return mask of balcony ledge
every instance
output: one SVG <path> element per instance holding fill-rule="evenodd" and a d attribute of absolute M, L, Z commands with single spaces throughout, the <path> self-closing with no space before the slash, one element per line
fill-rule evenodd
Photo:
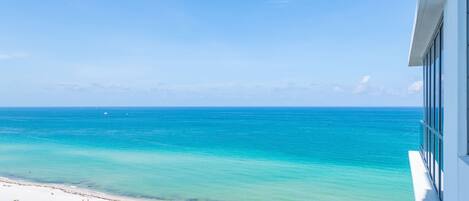
<path fill-rule="evenodd" d="M 413 186 L 415 201 L 439 201 L 438 195 L 433 186 L 429 178 L 427 169 L 425 167 L 423 159 L 418 151 L 409 151 L 408 156 L 409 154 L 409 160 L 410 164 L 413 183 Z"/>

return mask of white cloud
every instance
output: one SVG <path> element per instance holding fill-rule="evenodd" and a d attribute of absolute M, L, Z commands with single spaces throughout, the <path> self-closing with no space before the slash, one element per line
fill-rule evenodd
<path fill-rule="evenodd" d="M 360 80 L 360 81 L 353 91 L 354 94 L 362 94 L 366 92 L 367 92 L 367 91 L 369 87 L 368 84 L 369 86 L 369 80 L 370 82 L 371 77 L 370 75 L 367 75 L 363 76 Z"/>
<path fill-rule="evenodd" d="M 409 93 L 413 94 L 421 92 L 423 88 L 423 81 L 417 81 L 413 82 L 413 83 L 409 85 L 408 90 Z"/>
<path fill-rule="evenodd" d="M 342 92 L 345 90 L 340 86 L 334 86 L 333 89 L 334 92 Z"/>
<path fill-rule="evenodd" d="M 25 58 L 29 57 L 29 55 L 24 53 L 20 53 L 4 54 L 0 53 L 0 60 L 4 60 L 19 59 Z"/>
<path fill-rule="evenodd" d="M 362 84 L 367 84 L 369 81 L 371 77 L 370 75 L 367 75 L 363 76 L 360 82 Z"/>
<path fill-rule="evenodd" d="M 99 90 L 103 91 L 102 90 L 111 92 L 122 91 L 128 91 L 132 89 L 128 86 L 125 86 L 120 84 L 104 83 L 98 83 L 95 82 L 87 84 L 69 83 L 62 83 L 56 84 L 56 88 L 59 89 L 67 91 L 84 91 L 95 90 L 93 91 Z"/>

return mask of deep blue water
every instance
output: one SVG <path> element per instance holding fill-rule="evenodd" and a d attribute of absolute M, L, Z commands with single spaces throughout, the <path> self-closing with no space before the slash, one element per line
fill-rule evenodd
<path fill-rule="evenodd" d="M 189 199 L 212 200 L 407 200 L 412 200 L 412 191 L 407 154 L 408 150 L 417 149 L 421 108 L 175 108 L 123 108 L 0 108 L 0 175 L 37 181 L 69 184 L 126 195 L 181 200 Z"/>

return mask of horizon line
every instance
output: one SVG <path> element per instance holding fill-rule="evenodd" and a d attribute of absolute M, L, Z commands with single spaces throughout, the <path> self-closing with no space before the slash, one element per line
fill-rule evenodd
<path fill-rule="evenodd" d="M 156 106 L 157 105 L 151 106 L 135 106 L 129 105 L 107 106 L 70 106 L 0 106 L 0 108 L 419 108 L 424 106 L 398 106 L 400 105 L 394 106 L 385 105 L 381 106 L 306 106 L 308 105 L 300 106 L 291 106 L 287 105 L 285 106 L 275 105 L 271 106 L 255 105 L 238 106 L 232 105 L 223 106 L 209 105 L 186 105 L 188 106 L 182 105 Z"/>

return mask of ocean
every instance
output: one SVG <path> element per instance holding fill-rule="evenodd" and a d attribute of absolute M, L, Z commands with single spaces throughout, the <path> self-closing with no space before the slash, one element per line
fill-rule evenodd
<path fill-rule="evenodd" d="M 413 201 L 412 185 L 407 152 L 417 149 L 420 129 L 421 108 L 336 108 L 292 107 L 132 107 L 77 107 L 73 108 L 0 108 L 0 176 L 23 179 L 38 182 L 65 184 L 126 196 L 172 200 L 271 201 Z"/>

